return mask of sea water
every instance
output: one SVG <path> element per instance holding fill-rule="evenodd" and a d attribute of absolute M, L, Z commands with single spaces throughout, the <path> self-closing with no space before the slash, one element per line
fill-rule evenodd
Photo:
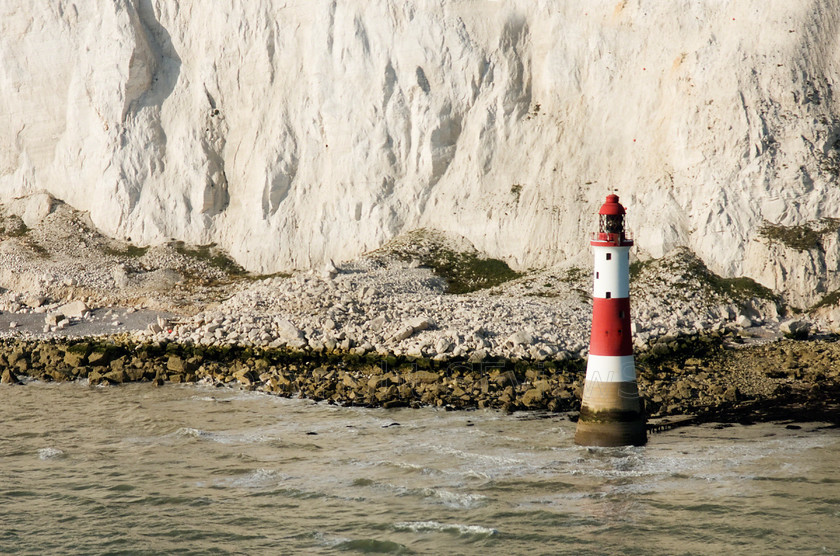
<path fill-rule="evenodd" d="M 0 386 L 0 554 L 344 554 L 351 553 L 444 554 L 839 554 L 840 546 L 840 430 L 820 423 L 692 426 L 652 435 L 648 446 L 606 449 L 574 446 L 574 425 L 565 415 L 471 411 L 348 408 L 201 385 L 153 387 L 144 383 L 111 387 L 32 382 L 26 386 Z"/>

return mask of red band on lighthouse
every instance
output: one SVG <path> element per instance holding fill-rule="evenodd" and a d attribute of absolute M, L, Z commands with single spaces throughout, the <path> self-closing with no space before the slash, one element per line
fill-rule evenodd
<path fill-rule="evenodd" d="M 632 355 L 632 340 L 630 314 L 630 298 L 610 299 L 593 298 L 593 307 L 592 326 L 589 355 L 620 356 Z"/>

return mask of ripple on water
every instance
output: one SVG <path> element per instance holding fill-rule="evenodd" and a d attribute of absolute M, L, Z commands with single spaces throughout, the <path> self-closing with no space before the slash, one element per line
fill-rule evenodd
<path fill-rule="evenodd" d="M 824 525 L 840 517 L 836 467 L 840 444 L 836 430 L 809 433 L 765 425 L 720 431 L 697 427 L 658 435 L 643 449 L 590 449 L 573 446 L 569 435 L 557 434 L 556 423 L 536 420 L 523 424 L 505 414 L 345 409 L 251 396 L 231 404 L 219 390 L 157 388 L 140 385 L 100 392 L 40 387 L 14 391 L 14 404 L 22 399 L 33 406 L 25 420 L 6 421 L 0 456 L 7 476 L 0 517 L 8 527 L 0 533 L 0 547 L 21 553 L 113 553 L 135 549 L 140 530 L 149 550 L 161 553 L 206 552 L 269 553 L 278 546 L 289 553 L 415 552 L 434 554 L 471 553 L 543 553 L 559 549 L 567 552 L 708 553 L 742 548 L 765 554 L 782 545 L 803 553 L 837 545 L 835 532 Z M 644 544 L 633 538 L 632 531 L 645 533 Z M 475 427 L 463 427 L 466 418 L 475 420 Z M 500 431 L 482 435 L 481 428 Z"/>
<path fill-rule="evenodd" d="M 376 553 L 399 554 L 410 553 L 407 547 L 399 543 L 387 540 L 367 539 L 356 539 L 344 541 L 334 546 L 339 550 L 366 553 Z"/>
<path fill-rule="evenodd" d="M 339 461 L 338 464 L 345 464 L 359 469 L 382 468 L 389 468 L 397 470 L 403 474 L 408 475 L 435 476 L 441 476 L 446 473 L 436 468 L 415 464 L 409 462 L 389 460 L 369 460 L 351 459 L 344 461 Z"/>

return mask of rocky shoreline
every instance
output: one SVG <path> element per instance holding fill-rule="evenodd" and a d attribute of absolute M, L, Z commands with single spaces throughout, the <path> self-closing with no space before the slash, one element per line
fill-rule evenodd
<path fill-rule="evenodd" d="M 138 342 L 130 335 L 121 335 L 77 340 L 37 340 L 3 339 L 0 348 L 0 371 L 3 383 L 24 383 L 30 380 L 53 381 L 84 381 L 92 386 L 116 385 L 131 382 L 151 382 L 157 385 L 198 382 L 258 391 L 286 397 L 300 397 L 342 405 L 389 408 L 433 406 L 451 409 L 491 408 L 507 411 L 569 412 L 570 419 L 576 419 L 585 368 L 584 358 L 570 358 L 560 361 L 499 359 L 445 361 L 404 356 L 353 353 L 340 350 L 303 350 L 235 345 L 206 346 L 176 342 Z M 665 423 L 684 424 L 695 422 L 750 422 L 771 420 L 824 421 L 840 425 L 840 344 L 835 336 L 809 341 L 783 340 L 767 344 L 739 347 L 735 336 L 717 333 L 663 339 L 637 355 L 639 385 L 653 429 Z"/>
<path fill-rule="evenodd" d="M 261 276 L 248 274 L 214 245 L 191 246 L 175 241 L 144 248 L 100 234 L 86 213 L 41 194 L 0 208 L 0 369 L 4 382 L 75 380 L 96 386 L 146 380 L 159 385 L 199 381 L 347 405 L 469 408 L 566 412 L 574 419 L 580 402 L 592 309 L 589 254 L 557 267 L 517 271 L 481 252 L 463 237 L 427 229 L 412 230 L 355 260 L 290 273 Z M 632 327 L 640 387 L 651 422 L 681 416 L 682 422 L 789 418 L 837 422 L 840 307 L 831 293 L 819 307 L 789 307 L 781 296 L 748 279 L 718 277 L 687 249 L 677 249 L 659 259 L 631 261 Z M 37 207 L 39 218 L 23 221 Z"/>

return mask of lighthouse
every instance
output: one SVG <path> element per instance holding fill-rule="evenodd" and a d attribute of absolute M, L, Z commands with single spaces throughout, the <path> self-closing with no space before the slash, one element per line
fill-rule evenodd
<path fill-rule="evenodd" d="M 593 311 L 589 353 L 580 413 L 574 441 L 579 445 L 606 446 L 644 445 L 647 439 L 645 418 L 636 380 L 632 343 L 629 290 L 629 252 L 634 243 L 625 229 L 625 211 L 617 195 L 609 194 L 599 212 L 599 226 L 591 241 L 594 257 L 594 278 Z"/>

